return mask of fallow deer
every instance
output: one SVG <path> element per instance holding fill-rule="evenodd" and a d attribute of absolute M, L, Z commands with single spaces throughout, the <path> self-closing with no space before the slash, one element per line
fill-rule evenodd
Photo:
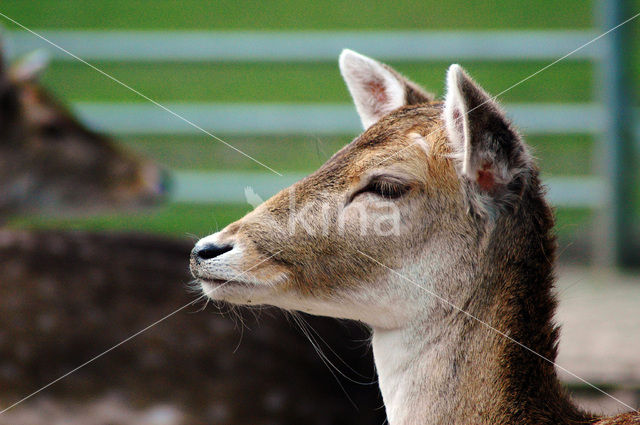
<path fill-rule="evenodd" d="M 384 423 L 385 416 L 375 378 L 371 351 L 367 346 L 368 331 L 356 323 L 338 323 L 328 318 L 303 315 L 291 318 L 272 308 L 258 312 L 238 311 L 235 320 L 210 311 L 197 313 L 204 305 L 204 300 L 173 316 L 59 382 L 34 398 L 0 415 L 0 425 L 14 425 L 31 412 L 47 412 L 41 404 L 57 406 L 54 411 L 67 415 L 64 423 L 90 423 L 98 425 L 143 425 L 137 418 L 156 406 L 169 406 L 185 415 L 181 420 L 158 422 L 164 425 L 222 424 L 227 425 L 363 425 Z M 190 277 L 184 261 L 193 245 L 191 240 L 140 234 L 0 230 L 0 411 L 170 313 L 194 300 L 194 294 L 184 290 Z M 69 408 L 84 398 L 94 400 L 101 406 L 129 406 L 132 420 L 115 420 L 119 415 L 82 422 L 85 411 Z M 303 333 L 295 325 L 298 320 L 330 362 L 343 373 L 331 374 Z M 44 415 L 29 425 L 51 425 L 50 416 Z"/>
<path fill-rule="evenodd" d="M 45 56 L 39 50 L 9 67 L 5 65 L 0 51 L 0 217 L 5 218 L 12 214 L 28 212 L 66 213 L 89 212 L 107 208 L 146 205 L 161 198 L 166 191 L 167 177 L 160 167 L 118 147 L 112 140 L 89 129 L 74 118 L 65 107 L 51 96 L 37 80 L 46 63 Z"/>
<path fill-rule="evenodd" d="M 241 305 L 267 305 L 314 314 L 362 321 L 372 328 L 372 348 L 389 424 L 640 424 L 640 414 L 633 412 L 606 419 L 589 414 L 574 406 L 559 381 L 552 361 L 556 358 L 558 330 L 552 319 L 556 304 L 552 291 L 555 242 L 552 211 L 545 199 L 538 170 L 526 144 L 495 101 L 456 64 L 447 70 L 445 102 L 439 101 L 386 65 L 346 49 L 340 56 L 340 68 L 366 131 L 330 158 L 319 170 L 269 199 L 240 220 L 196 243 L 189 265 L 204 294 L 213 299 Z"/>

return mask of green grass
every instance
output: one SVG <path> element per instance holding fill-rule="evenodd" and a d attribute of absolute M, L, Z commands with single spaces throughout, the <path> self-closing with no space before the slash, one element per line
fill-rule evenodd
<path fill-rule="evenodd" d="M 528 137 L 526 140 L 531 146 L 543 175 L 562 176 L 581 176 L 593 174 L 594 169 L 596 164 L 593 158 L 595 146 L 595 137 L 591 135 L 554 135 L 552 136 L 546 136 Z"/>
<path fill-rule="evenodd" d="M 203 171 L 222 170 L 240 170 L 265 171 L 261 166 L 245 156 L 237 154 L 221 143 L 206 136 L 138 136 L 125 138 L 121 141 L 126 147 L 154 160 L 171 169 L 194 169 Z M 318 168 L 334 153 L 353 139 L 354 135 L 323 137 L 301 136 L 259 137 L 219 135 L 227 142 L 255 158 L 260 158 L 276 169 L 292 172 L 310 172 Z M 588 175 L 592 173 L 592 155 L 594 147 L 594 137 L 587 135 L 573 135 L 557 136 L 548 136 L 528 137 L 527 141 L 532 147 L 544 175 Z"/>
<path fill-rule="evenodd" d="M 244 2 L 229 0 L 204 1 L 200 0 L 185 0 L 178 2 L 167 0 L 79 0 L 71 1 L 41 0 L 37 1 L 2 0 L 1 11 L 26 25 L 41 28 L 172 29 L 233 29 L 256 30 L 311 29 L 319 30 L 340 29 L 371 29 L 380 30 L 403 29 L 438 29 L 447 28 L 468 29 L 523 28 L 586 28 L 593 24 L 592 2 L 581 0 L 511 0 L 507 1 L 431 0 L 401 0 L 387 1 L 351 0 L 347 1 L 279 0 Z"/>
<path fill-rule="evenodd" d="M 165 234 L 181 237 L 202 237 L 212 233 L 243 216 L 252 209 L 248 204 L 197 204 L 177 203 L 144 212 L 114 213 L 74 219 L 58 217 L 33 216 L 16 218 L 7 223 L 9 228 L 47 229 L 62 228 L 72 230 L 114 231 L 121 232 L 144 232 Z M 588 209 L 561 209 L 556 211 L 557 221 L 556 230 L 562 242 L 567 243 L 571 241 L 573 233 L 587 231 L 591 222 L 592 214 Z"/>
<path fill-rule="evenodd" d="M 168 234 L 180 237 L 191 236 L 201 237 L 214 232 L 218 229 L 239 218 L 252 209 L 249 205 L 194 204 L 185 204 L 175 203 L 147 211 L 111 213 L 81 218 L 72 218 L 49 216 L 31 216 L 15 218 L 8 223 L 8 227 L 13 228 L 47 229 L 58 228 L 73 230 L 88 230 L 101 231 L 105 230 L 129 232 L 144 232 Z"/>
<path fill-rule="evenodd" d="M 350 97 L 339 72 L 336 61 L 329 63 L 283 63 L 129 63 L 95 62 L 96 66 L 157 101 L 224 102 L 240 102 L 345 103 L 350 102 Z M 594 78 L 593 67 L 587 62 L 568 62 L 562 62 L 509 91 L 500 100 L 507 102 L 587 102 L 593 100 L 593 88 Z M 113 101 L 146 102 L 143 98 L 108 79 L 81 63 L 75 62 L 53 63 L 44 76 L 44 82 L 61 98 L 67 101 Z M 547 62 L 471 62 L 463 64 L 474 77 L 491 93 L 499 93 L 543 67 Z M 391 63 L 398 70 L 438 95 L 442 95 L 444 88 L 444 78 L 448 63 L 405 63 Z"/>
<path fill-rule="evenodd" d="M 556 222 L 555 227 L 555 231 L 562 243 L 570 243 L 574 234 L 589 232 L 595 218 L 595 213 L 587 208 L 562 208 L 555 211 Z"/>
<path fill-rule="evenodd" d="M 586 29 L 594 27 L 594 1 L 514 0 L 493 2 L 461 0 L 338 1 L 282 0 L 255 2 L 185 0 L 181 2 L 162 0 L 82 0 L 53 1 L 2 0 L 0 11 L 32 28 L 52 29 L 315 30 L 345 30 Z M 131 63 L 97 62 L 97 66 L 154 99 L 162 102 L 347 103 L 350 99 L 335 63 Z M 249 206 L 173 204 L 150 212 L 111 214 L 80 219 L 34 217 L 14 219 L 10 225 L 16 227 L 51 227 L 148 231 L 182 236 L 188 233 L 207 234 L 244 214 Z M 260 166 L 206 136 L 174 137 L 126 137 L 121 142 L 171 168 L 209 170 L 262 170 Z M 354 135 L 316 138 L 300 136 L 272 137 L 244 137 L 221 135 L 233 145 L 279 170 L 310 173 Z M 563 61 L 507 93 L 501 100 L 505 102 L 589 102 L 595 100 L 596 70 L 590 63 Z M 53 63 L 44 76 L 44 83 L 65 101 L 145 102 L 140 98 L 78 62 Z M 590 135 L 528 137 L 545 175 L 591 175 L 595 140 Z M 535 62 L 471 62 L 462 64 L 491 93 L 498 93 L 549 63 Z M 394 63 L 397 69 L 441 97 L 443 90 L 444 74 L 448 63 Z M 558 213 L 558 228 L 562 238 L 570 238 L 571 232 L 582 231 L 590 222 L 589 210 L 562 209 Z M 631 24 L 635 35 L 631 55 L 635 70 L 640 70 L 638 22 Z M 640 0 L 633 0 L 631 10 L 640 10 Z M 15 27 L 0 18 L 0 22 L 10 29 Z"/>
<path fill-rule="evenodd" d="M 263 167 L 245 156 L 236 153 L 222 143 L 206 136 L 149 136 L 145 137 L 132 137 L 122 140 L 125 146 L 155 160 L 171 169 L 224 170 L 247 170 L 265 172 Z M 335 152 L 351 140 L 353 136 L 315 138 L 302 136 L 262 137 L 245 137 L 220 135 L 226 142 L 255 158 L 261 158 L 271 166 L 279 170 L 294 171 L 313 171 L 321 165 Z"/>

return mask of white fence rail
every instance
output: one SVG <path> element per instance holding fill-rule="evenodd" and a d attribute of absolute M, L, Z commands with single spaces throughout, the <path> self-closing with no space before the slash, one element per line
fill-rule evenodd
<path fill-rule="evenodd" d="M 41 35 L 86 60 L 139 61 L 256 61 L 262 62 L 285 61 L 334 61 L 342 49 L 347 47 L 378 58 L 397 61 L 470 60 L 527 60 L 552 60 L 562 56 L 593 39 L 597 34 L 592 31 L 569 30 L 559 31 L 474 31 L 444 32 L 440 31 L 338 32 L 245 32 L 229 31 L 195 32 L 175 31 L 169 32 L 147 31 L 68 31 L 41 31 Z M 7 35 L 11 54 L 20 54 L 49 45 L 42 40 L 27 32 L 9 31 Z M 601 45 L 594 43 L 572 54 L 568 60 L 596 60 L 602 57 Z M 55 59 L 64 60 L 74 59 L 58 49 L 51 52 Z"/>
<path fill-rule="evenodd" d="M 211 131 L 215 134 L 312 134 L 316 135 L 339 134 L 355 134 L 361 131 L 360 121 L 352 105 L 332 104 L 223 104 L 164 103 L 166 107 L 201 127 Z M 125 103 L 75 103 L 73 109 L 83 120 L 101 131 L 123 134 L 198 134 L 199 130 L 156 106 L 148 103 L 135 104 Z M 527 134 L 562 134 L 577 133 L 588 134 L 602 132 L 604 125 L 602 110 L 598 104 L 539 104 L 512 104 L 505 107 L 515 124 Z"/>
<path fill-rule="evenodd" d="M 41 31 L 43 36 L 88 61 L 253 61 L 257 62 L 318 61 L 334 61 L 345 46 L 381 59 L 397 61 L 448 61 L 471 60 L 502 61 L 554 60 L 586 43 L 597 35 L 592 31 L 512 31 L 456 32 L 403 31 L 383 32 L 228 32 L 86 31 Z M 327 104 L 305 105 L 283 104 L 211 104 L 167 103 L 167 107 L 198 125 L 217 134 L 355 134 L 360 131 L 360 124 L 352 106 Z M 301 175 L 287 174 L 282 177 L 265 173 L 209 173 L 177 171 L 172 198 L 177 202 L 244 202 L 244 189 L 248 186 L 265 198 L 299 179 Z M 77 103 L 72 107 L 82 119 L 101 131 L 120 134 L 196 134 L 198 130 L 151 104 Z M 602 108 L 596 104 L 514 104 L 506 107 L 516 123 L 526 134 L 579 133 L 600 133 L 606 125 Z M 558 178 L 548 180 L 551 201 L 558 206 L 572 206 L 596 207 L 603 202 L 604 185 L 601 180 L 588 178 Z M 74 59 L 29 33 L 8 30 L 5 35 L 10 55 L 19 55 L 45 46 L 55 60 L 69 61 Z M 594 43 L 572 54 L 567 60 L 600 61 L 606 52 L 600 44 Z"/>
<path fill-rule="evenodd" d="M 262 198 L 266 199 L 305 176 L 299 173 L 287 173 L 282 176 L 266 172 L 209 172 L 179 171 L 174 173 L 172 197 L 173 202 L 202 202 L 237 203 L 246 203 L 245 189 L 249 188 Z M 551 203 L 557 206 L 570 207 L 596 207 L 603 201 L 604 185 L 600 179 L 579 177 L 566 178 L 550 178 L 543 180 L 549 188 L 548 197 Z"/>

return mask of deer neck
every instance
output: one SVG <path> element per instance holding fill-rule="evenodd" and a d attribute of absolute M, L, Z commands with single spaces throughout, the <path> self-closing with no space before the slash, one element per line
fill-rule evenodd
<path fill-rule="evenodd" d="M 480 264 L 474 266 L 481 270 L 472 282 L 448 282 L 448 286 L 475 288 L 466 297 L 456 299 L 454 303 L 486 324 L 480 322 L 441 301 L 432 305 L 427 314 L 398 329 L 374 329 L 372 346 L 381 389 L 390 425 L 437 424 L 559 424 L 584 423 L 585 416 L 570 403 L 559 382 L 552 364 L 521 347 L 487 326 L 492 327 L 520 342 L 550 360 L 555 361 L 557 332 L 551 321 L 555 304 L 552 294 L 552 273 L 550 264 L 514 262 L 513 266 L 487 261 L 487 268 Z"/>

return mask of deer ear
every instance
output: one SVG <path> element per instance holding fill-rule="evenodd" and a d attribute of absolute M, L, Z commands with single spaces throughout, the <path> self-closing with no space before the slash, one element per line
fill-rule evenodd
<path fill-rule="evenodd" d="M 471 182 L 480 190 L 488 194 L 496 193 L 510 183 L 518 173 L 531 167 L 532 160 L 525 145 L 504 114 L 497 102 L 469 77 L 460 66 L 454 64 L 448 69 L 447 78 L 446 98 L 444 109 L 444 119 L 449 140 L 452 144 L 458 160 L 459 173 Z"/>
<path fill-rule="evenodd" d="M 39 49 L 27 54 L 12 65 L 9 71 L 11 77 L 17 81 L 32 81 L 37 79 L 47 67 L 50 61 L 50 56 L 44 49 Z"/>
<path fill-rule="evenodd" d="M 397 72 L 388 66 L 346 48 L 341 54 L 339 60 L 340 70 L 349 90 L 365 130 L 386 114 L 404 105 L 423 103 L 433 100 L 433 97 L 414 83 L 404 78 Z"/>

